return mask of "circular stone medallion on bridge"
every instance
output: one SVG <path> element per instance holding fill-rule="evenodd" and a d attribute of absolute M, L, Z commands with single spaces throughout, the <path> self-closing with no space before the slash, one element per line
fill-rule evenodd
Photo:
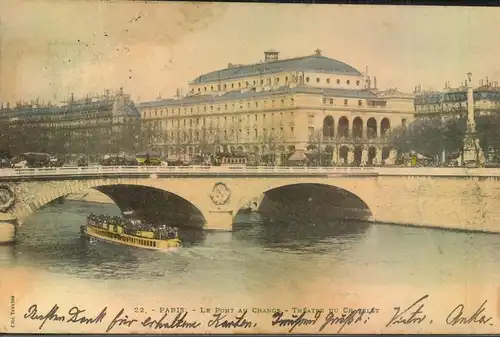
<path fill-rule="evenodd" d="M 214 185 L 214 186 L 210 195 L 211 200 L 212 200 L 215 205 L 222 205 L 226 204 L 229 200 L 231 194 L 229 189 L 224 183 L 220 182 L 219 182 Z"/>
<path fill-rule="evenodd" d="M 14 192 L 10 186 L 5 184 L 1 184 L 3 185 L 0 185 L 0 212 L 4 212 L 10 209 L 14 204 L 15 200 L 15 196 Z"/>

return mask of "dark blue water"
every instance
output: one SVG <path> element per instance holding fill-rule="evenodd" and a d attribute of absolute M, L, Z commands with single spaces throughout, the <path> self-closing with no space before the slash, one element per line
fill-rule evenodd
<path fill-rule="evenodd" d="M 237 290 L 242 285 L 234 281 L 244 277 L 246 290 L 250 287 L 255 290 L 290 279 L 320 277 L 358 283 L 377 284 L 388 284 L 443 285 L 449 282 L 494 282 L 500 279 L 498 264 L 500 248 L 500 235 L 482 234 L 399 227 L 381 224 L 343 223 L 304 223 L 298 224 L 264 223 L 257 214 L 239 214 L 234 232 L 207 233 L 201 232 L 181 232 L 185 246 L 177 253 L 157 252 L 106 243 L 90 243 L 80 238 L 79 229 L 88 213 L 119 215 L 119 210 L 113 205 L 70 201 L 62 204 L 48 206 L 32 215 L 21 228 L 18 234 L 18 243 L 13 247 L 4 249 L 0 263 L 4 265 L 20 265 L 74 278 L 94 280 L 101 279 L 161 282 L 164 286 L 193 287 L 209 288 L 216 292 L 232 289 Z"/>

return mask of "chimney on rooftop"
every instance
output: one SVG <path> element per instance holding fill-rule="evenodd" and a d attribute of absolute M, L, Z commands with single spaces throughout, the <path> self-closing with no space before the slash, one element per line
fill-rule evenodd
<path fill-rule="evenodd" d="M 268 62 L 277 61 L 279 57 L 279 52 L 272 49 L 264 52 L 265 56 L 265 61 Z"/>

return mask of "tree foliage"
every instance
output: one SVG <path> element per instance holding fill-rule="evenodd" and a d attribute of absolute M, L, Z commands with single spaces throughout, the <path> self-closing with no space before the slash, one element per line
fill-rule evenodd
<path fill-rule="evenodd" d="M 444 151 L 447 153 L 457 152 L 462 150 L 467 126 L 466 116 L 444 118 L 436 117 L 417 120 L 406 128 L 401 126 L 392 131 L 389 140 L 390 144 L 400 153 L 407 153 L 412 150 L 427 156 L 431 157 L 440 155 Z M 476 116 L 475 120 L 476 124 L 476 134 L 480 142 L 480 145 L 485 154 L 492 153 L 497 162 L 500 157 L 500 114 L 496 111 L 489 114 Z"/>
<path fill-rule="evenodd" d="M 494 151 L 491 153 L 494 157 L 493 160 L 498 161 L 500 156 L 500 114 L 494 113 L 489 115 L 477 116 L 476 119 L 476 123 L 477 135 L 479 139 L 481 146 L 485 154 L 490 153 L 490 148 Z"/>
<path fill-rule="evenodd" d="M 400 154 L 415 151 L 429 157 L 436 157 L 440 155 L 445 151 L 451 153 L 461 151 L 463 147 L 463 141 L 466 129 L 466 118 L 454 116 L 446 118 L 436 117 L 419 119 L 408 126 L 400 126 L 392 130 L 389 139 L 389 144 Z"/>

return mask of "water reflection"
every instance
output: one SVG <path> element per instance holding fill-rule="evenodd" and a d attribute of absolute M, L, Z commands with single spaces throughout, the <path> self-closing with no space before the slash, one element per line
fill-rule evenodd
<path fill-rule="evenodd" d="M 229 291 L 251 291 L 268 290 L 295 278 L 312 280 L 322 278 L 385 284 L 395 283 L 420 284 L 455 282 L 480 282 L 484 279 L 500 281 L 500 272 L 496 267 L 500 241 L 499 235 L 452 232 L 417 228 L 406 228 L 350 221 L 302 222 L 267 222 L 256 213 L 238 215 L 234 232 L 202 232 L 194 230 L 180 230 L 185 246 L 177 252 L 158 252 L 108 243 L 90 243 L 80 238 L 79 228 L 89 213 L 119 215 L 119 210 L 113 205 L 74 202 L 53 205 L 36 212 L 20 229 L 16 246 L 0 247 L 0 266 L 8 267 L 18 265 L 48 271 L 58 275 L 96 280 L 101 279 L 127 280 L 127 284 L 138 284 L 146 280 L 151 287 L 161 288 L 166 286 L 185 290 L 193 288 L 219 293 Z"/>
<path fill-rule="evenodd" d="M 327 241 L 337 241 L 339 242 L 362 239 L 364 233 L 371 225 L 368 223 L 360 221 L 339 220 L 331 219 L 327 220 L 321 219 L 311 222 L 310 218 L 306 219 L 293 218 L 288 220 L 279 220 L 269 219 L 261 217 L 259 213 L 250 213 L 245 216 L 239 216 L 236 220 L 235 229 L 238 236 L 243 240 L 248 240 L 263 247 L 273 249 L 283 249 L 311 251 L 319 252 L 324 248 L 317 244 Z"/>

